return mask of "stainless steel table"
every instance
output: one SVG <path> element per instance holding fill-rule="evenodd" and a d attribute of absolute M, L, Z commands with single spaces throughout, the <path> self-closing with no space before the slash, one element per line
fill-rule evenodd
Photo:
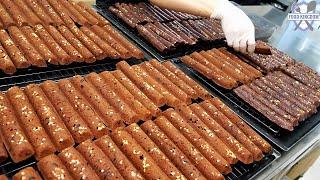
<path fill-rule="evenodd" d="M 275 161 L 267 168 L 254 178 L 263 180 L 267 179 L 271 179 L 275 177 L 281 177 L 282 179 L 282 175 L 285 175 L 288 170 L 297 162 L 301 159 L 307 154 L 314 148 L 320 148 L 320 126 L 318 125 L 319 126 L 291 149 L 291 150 L 287 152 L 283 152 L 280 158 Z"/>

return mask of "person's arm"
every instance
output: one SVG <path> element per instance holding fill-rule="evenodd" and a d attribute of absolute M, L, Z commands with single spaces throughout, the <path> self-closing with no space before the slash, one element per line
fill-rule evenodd
<path fill-rule="evenodd" d="M 199 16 L 215 18 L 221 20 L 222 27 L 226 37 L 228 45 L 232 47 L 237 51 L 245 53 L 249 52 L 250 53 L 254 52 L 255 46 L 255 34 L 254 25 L 245 13 L 237 7 L 227 0 L 150 0 L 150 2 L 162 8 L 170 9 Z"/>
<path fill-rule="evenodd" d="M 170 9 L 181 12 L 192 14 L 197 16 L 201 16 L 209 18 L 210 17 L 212 13 L 212 9 L 211 4 L 209 7 L 208 5 L 210 0 L 150 0 L 151 3 L 162 8 Z"/>

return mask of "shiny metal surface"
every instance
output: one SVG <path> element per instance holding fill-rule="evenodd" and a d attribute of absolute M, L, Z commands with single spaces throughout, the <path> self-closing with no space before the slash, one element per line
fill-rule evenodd
<path fill-rule="evenodd" d="M 293 148 L 289 151 L 284 153 L 282 153 L 282 156 L 271 164 L 271 165 L 258 175 L 257 175 L 255 179 L 271 179 L 277 176 L 282 177 L 278 175 L 284 173 L 284 176 L 287 169 L 288 170 L 297 162 L 302 158 L 311 150 L 315 147 L 318 147 L 320 144 L 320 126 L 318 126 L 314 131 L 307 136 Z"/>
<path fill-rule="evenodd" d="M 311 150 L 315 147 L 319 148 L 320 142 L 320 127 L 318 124 L 318 127 L 312 132 L 308 135 L 294 147 L 291 150 L 287 152 L 283 152 L 280 158 L 273 162 L 271 165 L 258 175 L 254 178 L 260 180 L 271 179 L 277 176 L 280 177 L 279 174 L 282 174 L 288 170 L 297 162 L 302 158 Z"/>
<path fill-rule="evenodd" d="M 295 26 L 294 22 L 290 22 L 285 20 L 282 26 L 278 30 L 274 32 L 273 36 L 268 40 L 272 45 L 285 52 L 299 61 L 302 61 L 310 67 L 311 67 L 315 70 L 320 73 L 320 22 L 314 22 L 313 27 L 316 29 L 313 31 L 307 31 L 295 30 Z M 320 12 L 320 1 L 317 6 L 317 12 Z"/>

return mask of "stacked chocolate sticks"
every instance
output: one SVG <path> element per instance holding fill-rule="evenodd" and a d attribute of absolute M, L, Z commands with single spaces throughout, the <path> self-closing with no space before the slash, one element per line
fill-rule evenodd
<path fill-rule="evenodd" d="M 208 42 L 223 39 L 224 35 L 219 21 L 200 18 L 195 16 L 160 8 L 146 3 L 130 4 L 132 3 L 117 3 L 113 6 L 109 6 L 109 10 L 131 27 L 137 30 L 141 36 L 142 36 L 161 52 L 165 52 L 172 51 L 180 47 L 184 47 L 184 45 L 194 45 L 201 41 Z"/>
<path fill-rule="evenodd" d="M 318 90 L 319 90 L 320 86 L 320 77 L 318 73 L 311 68 L 305 65 L 304 63 L 300 62 L 296 62 L 296 63 L 290 66 L 286 67 L 282 69 L 285 73 L 297 80 L 313 89 Z"/>
<path fill-rule="evenodd" d="M 245 84 L 250 82 L 257 78 L 262 76 L 262 73 L 248 64 L 244 62 L 236 56 L 227 51 L 225 48 L 215 49 L 206 51 L 196 52 L 181 58 L 181 61 L 190 67 L 194 69 L 203 75 L 207 78 L 212 80 L 215 83 L 220 86 L 227 89 L 231 89 L 237 87 L 240 83 Z"/>
<path fill-rule="evenodd" d="M 149 23 L 145 25 L 138 25 L 137 29 L 141 36 L 142 36 L 146 39 L 155 47 L 161 52 L 170 51 L 174 50 L 185 45 L 194 45 L 201 41 L 208 41 L 206 42 L 222 39 L 224 36 L 220 27 L 218 28 L 214 26 L 219 26 L 217 21 L 206 19 L 202 20 L 191 20 L 180 22 L 178 21 L 174 21 L 166 23 Z"/>
<path fill-rule="evenodd" d="M 266 54 L 257 54 L 259 53 L 247 54 L 243 55 L 247 61 L 259 68 L 263 71 L 266 72 L 270 72 L 276 70 L 280 70 L 280 69 L 285 67 L 294 63 L 294 60 L 286 54 L 266 43 L 262 41 L 258 40 L 259 41 L 256 41 L 257 46 L 262 46 L 269 47 L 271 51 L 271 53 L 270 55 Z"/>
<path fill-rule="evenodd" d="M 162 22 L 179 21 L 190 20 L 203 19 L 200 17 L 194 16 L 189 14 L 178 12 L 171 10 L 166 9 L 162 9 L 156 6 L 152 5 L 148 3 L 141 2 L 141 3 L 134 4 L 130 3 L 115 3 L 114 6 L 109 6 L 109 10 L 115 14 L 130 26 L 133 28 L 137 27 L 139 25 L 149 23 Z"/>
<path fill-rule="evenodd" d="M 229 50 L 225 48 L 214 49 L 206 51 L 196 52 L 181 58 L 181 61 L 204 76 L 223 88 L 230 89 L 236 88 L 234 91 L 238 96 L 257 110 L 270 120 L 284 129 L 291 131 L 301 122 L 317 112 L 320 102 L 320 94 L 318 90 L 320 86 L 320 76 L 313 70 L 302 63 L 296 62 L 290 57 L 282 52 L 261 41 L 257 41 L 258 46 L 262 45 L 271 49 L 271 55 L 257 53 L 244 55 L 249 59 L 246 59 L 241 55 Z M 261 69 L 266 75 L 262 74 L 258 69 Z"/>
<path fill-rule="evenodd" d="M 320 104 L 320 94 L 318 91 L 311 88 L 307 86 L 279 71 L 274 71 L 276 72 L 270 73 L 266 76 L 256 80 L 250 84 L 242 86 L 234 90 L 236 94 L 249 104 L 256 109 L 271 121 L 283 128 L 293 132 L 295 125 L 296 127 L 299 123 L 317 112 L 317 108 Z"/>

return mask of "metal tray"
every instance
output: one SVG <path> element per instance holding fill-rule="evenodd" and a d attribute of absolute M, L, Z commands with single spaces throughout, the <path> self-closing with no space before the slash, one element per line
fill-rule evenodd
<path fill-rule="evenodd" d="M 8 90 L 11 86 L 17 86 L 22 87 L 32 83 L 40 83 L 46 80 L 57 80 L 63 78 L 71 77 L 77 75 L 82 75 L 87 74 L 91 72 L 101 72 L 107 70 L 111 70 L 115 69 L 115 64 L 121 60 L 103 60 L 97 62 L 93 64 L 75 63 L 71 65 L 65 66 L 56 66 L 50 65 L 46 68 L 31 68 L 24 70 L 19 71 L 15 74 L 10 76 L 6 75 L 0 76 L 0 91 L 4 91 Z M 144 61 L 142 60 L 130 59 L 126 60 L 129 64 L 133 64 Z M 148 57 L 143 60 L 149 59 Z"/>
<path fill-rule="evenodd" d="M 5 175 L 10 179 L 12 179 L 12 175 L 13 176 L 21 170 L 27 167 L 32 167 L 36 169 L 37 169 L 36 166 L 37 161 L 33 158 L 30 158 L 24 161 L 19 163 L 15 163 L 10 159 L 7 160 L 1 164 L 0 165 L 0 174 L 4 174 Z"/>
<path fill-rule="evenodd" d="M 48 64 L 48 67 L 40 68 L 36 67 L 32 67 L 24 69 L 18 69 L 16 73 L 12 75 L 8 75 L 0 71 L 0 91 L 5 91 L 13 86 L 21 86 L 19 87 L 25 86 L 31 83 L 38 83 L 42 82 L 46 80 L 55 80 L 68 77 L 87 74 L 91 72 L 101 72 L 107 70 L 112 70 L 111 68 L 115 69 L 116 63 L 121 61 L 121 59 L 117 59 L 105 58 L 105 59 L 97 61 L 91 64 L 85 63 L 73 63 L 69 65 L 56 65 Z M 140 60 L 133 58 L 126 60 L 129 64 L 133 64 L 139 62 L 152 59 L 152 56 L 151 56 L 143 50 L 141 50 L 144 55 L 144 59 Z M 129 42 L 137 46 L 135 43 L 128 39 Z M 125 37 L 121 32 L 118 33 Z"/>
<path fill-rule="evenodd" d="M 62 69 L 53 69 L 48 71 L 40 72 L 31 72 L 25 75 L 19 75 L 6 79 L 0 81 L 5 81 L 9 84 L 3 84 L 0 88 L 2 90 L 6 90 L 12 86 L 15 85 L 22 87 L 28 84 L 33 83 L 40 83 L 46 80 L 57 80 L 63 78 L 70 77 L 76 75 L 84 75 L 93 72 L 111 71 L 116 69 L 115 62 L 106 62 L 104 63 L 96 64 L 80 66 L 71 67 Z M 249 165 L 246 165 L 240 162 L 232 166 L 233 170 L 230 174 L 226 175 L 226 179 L 232 180 L 245 179 L 251 179 L 270 165 L 275 160 L 280 157 L 280 153 L 274 149 L 270 154 L 266 154 L 264 158 L 260 161 Z M 18 163 L 13 163 L 10 158 L 0 165 L 0 174 L 6 174 L 10 178 L 20 170 L 26 167 L 32 166 L 37 169 L 36 165 L 37 161 L 33 158 L 30 158 L 25 161 Z M 128 63 L 132 65 L 142 63 L 142 60 L 129 60 Z M 212 95 L 216 95 L 214 92 L 208 89 Z M 169 107 L 163 107 L 160 109 L 164 110 Z M 201 102 L 201 100 L 196 100 L 193 102 Z M 190 70 L 186 74 L 190 75 Z M 137 124 L 141 125 L 141 121 Z"/>
<path fill-rule="evenodd" d="M 267 138 L 273 144 L 285 151 L 289 151 L 295 144 L 301 140 L 314 129 L 320 124 L 320 108 L 318 108 L 318 112 L 309 118 L 299 124 L 292 132 L 285 130 L 281 128 L 277 125 L 269 120 L 263 115 L 241 99 L 231 90 L 228 90 L 218 86 L 211 80 L 205 77 L 199 73 L 192 69 L 188 67 L 178 59 L 174 59 L 173 62 L 181 69 L 186 73 L 187 72 L 193 78 L 197 80 L 206 87 L 219 97 L 231 108 L 247 122 L 253 128 Z"/>
<path fill-rule="evenodd" d="M 266 154 L 262 160 L 258 162 L 256 162 L 252 164 L 247 165 L 240 162 L 232 166 L 232 171 L 230 174 L 226 175 L 225 176 L 226 179 L 231 180 L 244 180 L 253 179 L 260 173 L 270 165 L 281 156 L 281 151 L 283 150 L 278 150 L 275 145 L 275 144 L 272 143 L 273 150 L 270 154 Z M 205 83 L 202 82 L 204 81 L 196 76 L 195 77 L 195 72 L 183 64 L 182 63 L 179 59 L 174 59 L 170 61 L 172 62 L 180 69 L 186 74 L 207 90 L 208 90 L 211 95 L 218 97 L 229 107 L 233 110 L 258 133 L 263 136 L 265 136 L 262 131 L 260 131 L 256 128 L 252 126 L 250 122 L 248 122 L 240 111 L 233 107 L 235 105 L 234 104 L 226 102 L 224 98 L 217 92 Z"/>
<path fill-rule="evenodd" d="M 228 180 L 255 179 L 253 178 L 257 175 L 269 166 L 273 162 L 281 156 L 281 155 L 278 151 L 274 149 L 272 153 L 266 154 L 263 158 L 263 159 L 258 162 L 255 162 L 251 164 L 247 165 L 240 162 L 232 166 L 232 172 L 224 176 Z M 11 159 L 9 159 L 0 165 L 0 174 L 4 174 L 10 179 L 19 171 L 27 167 L 32 167 L 37 170 L 38 170 L 36 165 L 37 161 L 33 158 L 29 158 L 28 160 L 18 163 L 13 163 Z"/>
<path fill-rule="evenodd" d="M 108 10 L 108 7 L 114 4 L 114 1 L 98 1 L 96 6 L 95 7 L 96 10 L 104 17 L 116 27 L 124 34 L 126 35 L 137 44 L 146 51 L 159 60 L 162 61 L 169 59 L 180 57 L 198 50 L 208 50 L 216 47 L 220 47 L 225 45 L 225 43 L 224 39 L 212 41 L 213 42 L 207 42 L 199 41 L 196 45 L 188 46 L 190 45 L 185 45 L 178 47 L 174 50 L 166 53 L 163 53 L 159 51 L 150 43 L 143 37 L 139 35 L 138 31 L 132 28 L 126 24 L 120 19 Z M 128 0 L 126 1 L 119 1 L 122 2 L 135 2 L 137 1 Z"/>
<path fill-rule="evenodd" d="M 24 72 L 23 71 L 16 75 L 12 76 L 4 77 L 0 78 L 0 91 L 7 91 L 10 87 L 15 86 L 23 87 L 29 84 L 34 83 L 40 83 L 47 80 L 58 80 L 64 78 L 71 77 L 77 75 L 85 75 L 94 72 L 111 71 L 116 69 L 116 63 L 119 61 L 112 60 L 114 61 L 109 61 L 99 61 L 99 63 L 91 64 L 74 64 L 70 66 L 62 68 L 57 66 L 50 66 L 42 70 L 36 69 L 29 69 Z M 37 161 L 33 157 L 19 163 L 14 163 L 9 157 L 6 161 L 0 164 L 0 174 L 8 175 L 9 179 L 19 171 L 24 168 L 29 167 L 33 167 L 37 169 L 36 165 Z M 138 64 L 144 61 L 144 60 L 130 59 L 126 61 L 131 65 Z M 145 60 L 149 59 L 150 59 L 150 56 L 146 55 Z"/>
<path fill-rule="evenodd" d="M 278 151 L 274 150 L 271 154 L 266 154 L 262 160 L 258 162 L 253 163 L 249 165 L 244 164 L 240 162 L 232 166 L 232 172 L 225 176 L 226 180 L 254 179 L 255 176 L 261 172 L 266 168 L 274 161 L 280 157 L 280 153 Z M 19 171 L 27 167 L 32 167 L 37 170 L 38 170 L 36 164 L 37 163 L 35 159 L 32 158 L 17 164 L 13 163 L 11 160 L 7 160 L 7 161 L 0 165 L 0 173 L 5 175 L 10 179 Z"/>
<path fill-rule="evenodd" d="M 53 80 L 60 79 L 66 77 L 70 77 L 76 75 L 80 75 L 87 74 L 91 72 L 100 72 L 106 70 L 108 70 L 110 66 L 115 66 L 116 63 L 121 61 L 123 59 L 118 59 L 104 58 L 106 59 L 98 60 L 95 62 L 90 64 L 85 62 L 79 63 L 75 62 L 71 64 L 67 65 L 55 65 L 47 63 L 48 67 L 42 67 L 44 68 L 36 67 L 31 67 L 23 69 L 17 69 L 17 72 L 12 75 L 5 74 L 4 72 L 0 71 L 0 91 L 5 91 L 13 86 L 24 86 L 31 83 L 39 83 L 45 80 Z M 140 62 L 152 59 L 152 57 L 147 52 L 140 48 L 144 55 L 144 59 L 140 60 L 133 58 L 125 60 L 129 63 Z M 116 29 L 121 36 L 126 37 L 121 31 L 118 31 L 116 27 L 112 28 Z M 126 38 L 129 42 L 138 47 L 133 41 L 128 38 Z"/>
<path fill-rule="evenodd" d="M 272 153 L 268 154 L 266 154 L 262 160 L 258 162 L 255 162 L 251 164 L 247 165 L 240 162 L 239 162 L 232 167 L 232 172 L 224 177 L 228 180 L 249 180 L 253 179 L 260 173 L 269 166 L 273 162 L 280 157 L 280 153 L 276 150 L 274 149 Z"/>
<path fill-rule="evenodd" d="M 207 50 L 220 47 L 226 45 L 225 39 L 218 40 L 211 42 L 199 42 L 195 45 L 191 46 L 185 45 L 178 47 L 174 50 L 167 53 L 163 53 L 159 51 L 150 43 L 143 37 L 139 35 L 137 31 L 129 26 L 111 12 L 107 8 L 117 2 L 135 3 L 140 2 L 149 2 L 145 0 L 97 0 L 95 8 L 98 12 L 112 23 L 116 27 L 130 38 L 137 44 L 142 48 L 155 57 L 161 61 L 180 57 L 198 50 Z M 252 20 L 256 28 L 255 29 L 256 39 L 267 40 L 272 34 L 276 28 L 274 25 L 264 18 L 253 14 L 249 14 L 250 19 Z"/>

